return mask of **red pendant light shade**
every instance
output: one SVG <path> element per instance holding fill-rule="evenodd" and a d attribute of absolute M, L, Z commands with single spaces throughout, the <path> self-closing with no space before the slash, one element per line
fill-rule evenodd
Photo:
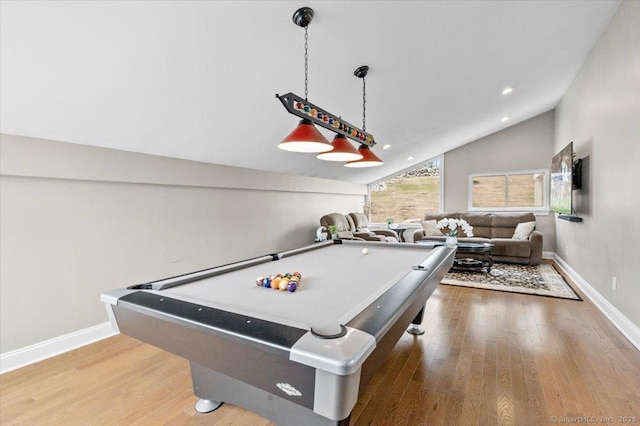
<path fill-rule="evenodd" d="M 352 161 L 345 163 L 345 167 L 360 168 L 380 166 L 384 164 L 382 160 L 378 157 L 370 150 L 369 146 L 363 144 L 357 149 L 364 157 L 360 160 Z"/>
<path fill-rule="evenodd" d="M 319 154 L 316 158 L 327 161 L 337 161 L 342 162 L 359 160 L 364 157 L 357 151 L 344 135 L 336 134 L 331 144 L 333 146 L 333 150 Z"/>
<path fill-rule="evenodd" d="M 329 142 L 315 127 L 309 119 L 302 119 L 299 124 L 278 146 L 278 148 L 288 151 L 294 152 L 313 153 L 327 152 L 333 149 L 333 147 Z"/>

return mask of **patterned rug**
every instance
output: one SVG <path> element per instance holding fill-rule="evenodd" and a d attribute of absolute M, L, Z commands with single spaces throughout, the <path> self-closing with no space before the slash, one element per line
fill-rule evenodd
<path fill-rule="evenodd" d="M 440 284 L 461 286 L 510 292 L 577 300 L 582 300 L 551 264 L 530 265 L 521 265 L 501 263 L 493 263 L 490 273 L 480 272 L 449 271 Z"/>

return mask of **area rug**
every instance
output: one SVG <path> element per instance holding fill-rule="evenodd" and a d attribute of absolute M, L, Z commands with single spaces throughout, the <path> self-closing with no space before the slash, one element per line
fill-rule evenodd
<path fill-rule="evenodd" d="M 582 300 L 551 264 L 530 265 L 521 265 L 501 263 L 494 263 L 489 273 L 483 272 L 449 271 L 446 275 L 441 284 L 519 293 L 575 300 Z"/>

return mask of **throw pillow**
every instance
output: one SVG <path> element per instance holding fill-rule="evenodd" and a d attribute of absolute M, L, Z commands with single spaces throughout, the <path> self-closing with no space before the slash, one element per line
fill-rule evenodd
<path fill-rule="evenodd" d="M 531 222 L 527 222 L 519 223 L 516 228 L 512 239 L 519 240 L 528 240 L 530 234 L 533 230 L 537 222 L 533 221 Z"/>
<path fill-rule="evenodd" d="M 442 236 L 443 234 L 440 228 L 439 229 L 435 220 L 431 220 L 429 221 L 422 221 L 422 228 L 423 226 L 425 236 Z"/>

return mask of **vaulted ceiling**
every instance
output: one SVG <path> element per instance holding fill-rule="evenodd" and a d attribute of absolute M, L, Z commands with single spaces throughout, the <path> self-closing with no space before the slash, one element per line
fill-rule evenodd
<path fill-rule="evenodd" d="M 1 1 L 0 130 L 7 133 L 206 162 L 356 182 L 367 183 L 547 111 L 554 109 L 619 5 L 619 1 L 105 1 L 72 1 L 18 2 Z M 352 169 L 316 159 L 314 154 L 288 153 L 275 147 L 297 124 L 298 118 L 287 113 L 274 94 L 292 92 L 304 96 L 304 30 L 291 21 L 295 9 L 310 5 L 316 14 L 309 28 L 309 100 L 356 125 L 362 125 L 362 81 L 352 74 L 359 65 L 371 66 L 366 79 L 366 127 L 379 144 L 373 149 L 385 162 L 385 166 L 368 169 Z M 500 94 L 507 85 L 516 88 L 509 96 Z M 334 135 L 322 129 L 329 141 Z"/>

